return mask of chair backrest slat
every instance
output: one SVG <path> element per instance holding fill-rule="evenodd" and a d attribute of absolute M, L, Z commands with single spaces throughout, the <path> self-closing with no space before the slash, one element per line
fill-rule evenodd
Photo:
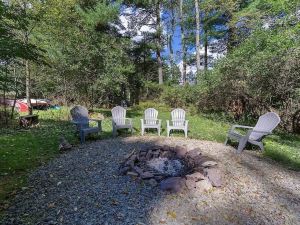
<path fill-rule="evenodd" d="M 125 125 L 126 111 L 123 107 L 119 106 L 114 107 L 111 111 L 112 113 L 112 120 L 118 125 Z"/>
<path fill-rule="evenodd" d="M 259 118 L 256 125 L 255 124 L 254 130 L 267 132 L 271 132 L 277 127 L 280 122 L 281 121 L 279 116 L 275 113 L 273 112 L 269 112 L 265 114 L 259 117 Z M 252 132 L 249 138 L 253 140 L 257 140 L 261 139 L 264 135 L 263 133 L 253 132 Z"/>
<path fill-rule="evenodd" d="M 70 111 L 71 116 L 73 121 L 78 122 L 87 122 L 87 124 L 89 120 L 88 111 L 85 107 L 81 106 L 77 106 L 73 107 Z"/>
<path fill-rule="evenodd" d="M 154 125 L 156 124 L 156 120 L 158 116 L 158 111 L 155 109 L 153 108 L 149 108 L 145 110 L 144 113 L 145 124 L 150 125 Z"/>
<path fill-rule="evenodd" d="M 171 113 L 172 120 L 173 122 L 173 126 L 183 126 L 185 121 L 185 116 L 186 112 L 182 109 L 178 108 L 176 109 L 174 109 Z"/>
<path fill-rule="evenodd" d="M 88 111 L 85 107 L 81 106 L 77 105 L 79 106 L 74 106 L 70 111 L 71 117 L 73 121 L 82 124 L 77 126 L 77 127 L 82 129 L 84 128 L 88 128 L 89 126 L 89 118 Z"/>

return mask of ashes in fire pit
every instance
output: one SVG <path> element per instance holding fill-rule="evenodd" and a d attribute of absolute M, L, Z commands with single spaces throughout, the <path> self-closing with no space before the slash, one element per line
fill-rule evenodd
<path fill-rule="evenodd" d="M 162 190 L 177 192 L 181 191 L 185 189 L 205 191 L 209 189 L 213 186 L 218 187 L 222 186 L 222 175 L 216 164 L 218 163 L 207 157 L 202 155 L 200 149 L 196 148 L 190 151 L 183 147 L 178 146 L 174 147 L 164 146 L 154 146 L 132 151 L 132 153 L 128 155 L 120 167 L 120 173 L 126 175 L 134 176 L 142 180 L 148 180 L 148 183 L 154 186 L 159 183 Z"/>
<path fill-rule="evenodd" d="M 179 159 L 172 159 L 164 158 L 158 157 L 160 158 L 155 158 L 148 161 L 147 164 L 150 168 L 154 169 L 157 173 L 161 173 L 161 175 L 170 176 L 175 176 L 179 175 L 183 172 L 184 168 L 184 166 L 180 161 Z"/>

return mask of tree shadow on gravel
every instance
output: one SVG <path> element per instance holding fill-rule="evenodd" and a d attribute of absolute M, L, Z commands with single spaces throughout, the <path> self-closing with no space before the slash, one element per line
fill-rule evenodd
<path fill-rule="evenodd" d="M 28 187 L 17 194 L 1 224 L 38 224 L 42 225 L 59 224 L 76 224 L 80 225 L 97 224 L 113 225 L 146 224 L 238 224 L 242 221 L 248 221 L 245 213 L 239 210 L 229 202 L 222 202 L 218 192 L 196 197 L 189 193 L 183 194 L 169 195 L 159 190 L 159 187 L 153 187 L 128 176 L 120 175 L 118 171 L 120 165 L 132 150 L 160 144 L 162 139 L 153 140 L 133 138 L 134 139 L 116 138 L 84 144 L 44 165 L 30 175 Z M 204 196 L 215 199 L 212 207 L 204 204 L 206 200 Z M 259 219 L 261 215 L 257 215 L 256 223 L 261 225 L 264 221 Z M 203 207 L 195 208 L 195 203 L 204 203 Z"/>

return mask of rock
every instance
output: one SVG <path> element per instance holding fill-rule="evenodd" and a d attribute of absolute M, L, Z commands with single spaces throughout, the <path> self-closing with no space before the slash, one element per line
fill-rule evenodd
<path fill-rule="evenodd" d="M 161 150 L 166 151 L 170 151 L 170 147 L 167 145 L 163 145 L 165 146 L 162 146 Z"/>
<path fill-rule="evenodd" d="M 186 176 L 187 180 L 192 180 L 196 182 L 197 181 L 205 179 L 205 177 L 202 173 L 198 172 L 194 172 L 194 173 L 187 175 Z"/>
<path fill-rule="evenodd" d="M 196 183 L 196 188 L 197 192 L 204 192 L 208 191 L 212 188 L 212 184 L 211 183 L 208 179 L 203 179 L 205 180 L 201 180 L 197 182 Z"/>
<path fill-rule="evenodd" d="M 185 154 L 186 156 L 187 150 L 187 149 L 183 147 L 179 146 L 176 146 L 175 151 L 177 157 L 180 158 L 184 158 Z"/>
<path fill-rule="evenodd" d="M 202 174 L 204 174 L 204 168 L 201 166 L 197 166 L 193 168 L 194 172 L 198 172 Z"/>
<path fill-rule="evenodd" d="M 126 173 L 128 174 L 127 175 L 135 177 L 139 176 L 138 175 L 138 173 L 130 171 Z"/>
<path fill-rule="evenodd" d="M 154 176 L 151 172 L 145 171 L 147 172 L 142 172 L 144 173 L 140 174 L 142 179 L 147 179 L 155 177 Z"/>
<path fill-rule="evenodd" d="M 211 182 L 214 187 L 221 187 L 222 185 L 222 178 L 221 171 L 219 169 L 215 168 L 207 168 L 203 171 L 207 174 L 206 175 Z"/>
<path fill-rule="evenodd" d="M 157 181 L 161 181 L 164 177 L 160 175 L 156 175 L 155 177 L 154 175 L 154 179 Z"/>
<path fill-rule="evenodd" d="M 200 166 L 204 167 L 202 166 L 203 164 L 204 163 L 208 161 L 212 161 L 210 162 L 214 161 L 210 158 L 206 156 L 198 155 L 200 156 L 196 156 L 194 159 L 194 162 L 196 167 Z"/>
<path fill-rule="evenodd" d="M 158 185 L 158 182 L 154 179 L 150 179 L 148 182 L 150 186 L 154 187 Z"/>
<path fill-rule="evenodd" d="M 172 178 L 168 178 L 160 182 L 160 189 L 164 191 L 168 191 L 177 193 L 183 190 L 185 186 L 185 179 L 180 177 L 170 177 Z"/>
<path fill-rule="evenodd" d="M 59 150 L 60 152 L 69 150 L 73 147 L 72 146 L 63 136 L 61 138 L 60 136 L 59 143 Z"/>
<path fill-rule="evenodd" d="M 124 175 L 132 168 L 128 166 L 124 166 L 126 167 L 121 167 L 119 171 L 119 174 Z"/>
<path fill-rule="evenodd" d="M 202 166 L 205 167 L 212 167 L 217 165 L 217 162 L 213 161 L 212 161 L 208 160 L 210 161 L 206 161 L 202 163 Z"/>
<path fill-rule="evenodd" d="M 154 153 L 153 151 L 153 156 L 154 158 L 158 158 L 160 155 L 160 151 L 155 151 Z"/>
<path fill-rule="evenodd" d="M 134 166 L 134 170 L 140 175 L 144 173 L 143 169 L 142 169 L 139 167 L 138 166 Z"/>
<path fill-rule="evenodd" d="M 198 148 L 196 148 L 192 150 L 187 152 L 186 155 L 188 157 L 193 158 L 199 155 L 201 155 L 200 149 Z"/>
<path fill-rule="evenodd" d="M 201 166 L 202 162 L 203 162 L 202 159 L 203 157 L 200 155 L 196 155 L 198 156 L 190 157 L 188 159 L 191 164 L 191 160 L 193 163 L 194 167 L 197 166 Z"/>
<path fill-rule="evenodd" d="M 147 152 L 146 159 L 149 160 L 151 159 L 153 155 L 152 150 L 150 150 Z"/>
<path fill-rule="evenodd" d="M 185 183 L 188 189 L 191 190 L 196 188 L 196 184 L 195 180 L 193 180 L 189 179 L 185 181 Z"/>

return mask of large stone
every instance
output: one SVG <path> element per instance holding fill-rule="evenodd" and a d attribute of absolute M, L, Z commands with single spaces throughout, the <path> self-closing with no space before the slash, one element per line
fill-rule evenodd
<path fill-rule="evenodd" d="M 200 149 L 199 148 L 195 148 L 195 149 L 188 151 L 186 154 L 187 157 L 193 158 L 199 155 L 201 155 Z"/>
<path fill-rule="evenodd" d="M 197 182 L 196 183 L 196 188 L 197 192 L 205 192 L 209 191 L 212 187 L 212 186 L 211 182 L 207 179 L 203 179 L 205 180 L 201 180 Z"/>
<path fill-rule="evenodd" d="M 139 168 L 141 167 L 136 166 L 135 165 L 134 170 L 140 175 L 144 173 L 143 169 Z"/>
<path fill-rule="evenodd" d="M 176 192 L 181 192 L 185 187 L 185 179 L 180 177 L 170 177 L 172 178 L 168 178 L 160 182 L 160 189 L 164 191 L 168 191 L 178 193 Z"/>
<path fill-rule="evenodd" d="M 132 167 L 126 166 L 122 167 L 119 169 L 119 174 L 125 175 L 131 168 Z"/>
<path fill-rule="evenodd" d="M 147 171 L 145 172 L 141 174 L 140 174 L 142 179 L 147 179 L 152 178 L 155 176 L 150 172 Z"/>
<path fill-rule="evenodd" d="M 72 147 L 72 146 L 64 137 L 60 137 L 59 142 L 59 151 L 66 151 L 71 149 Z"/>
<path fill-rule="evenodd" d="M 186 175 L 186 179 L 188 180 L 192 180 L 196 182 L 197 181 L 205 179 L 205 177 L 202 173 L 198 172 L 194 172 L 194 173 Z"/>
<path fill-rule="evenodd" d="M 146 158 L 148 160 L 152 159 L 153 154 L 152 151 L 153 150 L 149 150 L 147 153 Z"/>
<path fill-rule="evenodd" d="M 198 155 L 192 158 L 189 159 L 192 160 L 193 160 L 194 164 L 195 167 L 200 166 L 202 165 L 204 156 L 200 155 Z"/>
<path fill-rule="evenodd" d="M 128 174 L 127 175 L 134 177 L 138 177 L 138 173 L 130 171 L 126 173 Z"/>
<path fill-rule="evenodd" d="M 217 165 L 217 162 L 209 160 L 202 163 L 203 168 L 204 167 L 212 167 Z"/>
<path fill-rule="evenodd" d="M 187 152 L 187 149 L 183 147 L 179 146 L 176 146 L 175 149 L 176 156 L 179 158 L 184 158 Z"/>
<path fill-rule="evenodd" d="M 167 145 L 163 145 L 165 146 L 162 146 L 161 150 L 166 151 L 170 151 L 170 147 Z"/>
<path fill-rule="evenodd" d="M 206 175 L 211 182 L 214 187 L 221 187 L 222 185 L 222 175 L 220 170 L 216 168 L 207 168 L 203 171 L 207 174 Z"/>
<path fill-rule="evenodd" d="M 204 174 L 204 168 L 201 166 L 197 166 L 193 168 L 194 173 L 195 172 L 198 172 Z"/>
<path fill-rule="evenodd" d="M 154 187 L 158 185 L 158 182 L 154 179 L 150 179 L 148 182 L 150 186 Z"/>
<path fill-rule="evenodd" d="M 213 161 L 210 157 L 204 156 L 199 156 L 201 155 L 197 156 L 194 158 L 194 162 L 196 167 L 199 166 L 205 167 L 203 165 L 204 163 L 209 161 L 213 163 Z"/>
<path fill-rule="evenodd" d="M 195 180 L 189 179 L 188 178 L 185 182 L 186 185 L 189 190 L 195 189 L 196 188 L 196 184 Z"/>

